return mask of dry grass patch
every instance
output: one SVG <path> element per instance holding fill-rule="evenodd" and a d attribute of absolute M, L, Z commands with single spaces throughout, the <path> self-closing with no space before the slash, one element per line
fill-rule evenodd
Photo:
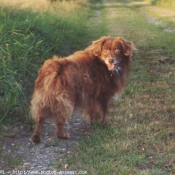
<path fill-rule="evenodd" d="M 46 0 L 37 0 L 39 1 L 31 0 L 27 0 L 29 1 L 23 0 L 2 0 L 1 2 L 1 6 L 5 7 L 9 7 L 11 8 L 23 10 L 26 9 L 31 9 L 32 11 L 43 12 L 47 12 L 54 13 L 60 15 L 70 15 L 70 13 L 74 11 L 78 8 L 81 8 L 81 5 L 84 4 L 84 5 L 88 3 L 88 0 L 72 0 L 68 1 L 64 0 L 60 1 L 61 0 L 56 1 Z"/>

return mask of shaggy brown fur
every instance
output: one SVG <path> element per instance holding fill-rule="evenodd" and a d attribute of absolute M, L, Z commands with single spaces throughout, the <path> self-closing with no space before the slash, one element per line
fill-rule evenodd
<path fill-rule="evenodd" d="M 125 76 L 128 71 L 131 60 L 131 55 L 133 48 L 133 44 L 121 38 L 115 38 L 108 36 L 110 37 L 103 37 L 98 40 L 93 42 L 90 46 L 83 51 L 79 51 L 65 58 L 59 58 L 55 56 L 51 59 L 47 60 L 39 71 L 38 76 L 35 82 L 35 86 L 33 96 L 31 103 L 31 113 L 36 122 L 36 128 L 31 139 L 36 143 L 41 141 L 40 136 L 41 127 L 43 122 L 46 118 L 51 118 L 55 120 L 57 126 L 56 135 L 61 138 L 69 138 L 69 134 L 62 131 L 65 123 L 75 110 L 80 106 L 83 110 L 83 116 L 89 116 L 91 121 L 99 119 L 106 125 L 110 124 L 110 121 L 108 117 L 108 105 L 109 101 L 115 94 L 120 92 L 125 83 Z"/>

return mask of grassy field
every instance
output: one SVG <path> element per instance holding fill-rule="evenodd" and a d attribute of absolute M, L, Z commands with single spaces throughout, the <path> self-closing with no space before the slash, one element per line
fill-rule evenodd
<path fill-rule="evenodd" d="M 147 7 L 155 8 L 151 4 L 143 5 L 147 1 L 129 0 L 114 0 L 104 1 L 101 5 L 100 1 L 94 0 L 89 2 L 85 0 L 67 1 L 65 0 L 52 3 L 44 0 L 35 1 L 13 0 L 2 0 L 0 7 L 0 62 L 0 133 L 2 138 L 2 132 L 8 131 L 8 125 L 13 125 L 19 122 L 30 122 L 29 113 L 29 105 L 34 83 L 38 69 L 45 59 L 55 54 L 63 56 L 71 54 L 73 51 L 82 49 L 89 45 L 91 41 L 98 38 L 103 35 L 121 36 L 133 42 L 139 50 L 134 53 L 134 60 L 131 67 L 131 70 L 127 78 L 127 85 L 123 92 L 119 101 L 111 103 L 110 110 L 110 115 L 113 125 L 110 127 L 104 127 L 98 124 L 94 124 L 92 133 L 86 138 L 81 140 L 77 146 L 67 153 L 67 156 L 58 161 L 57 170 L 68 170 L 87 171 L 87 175 L 171 175 L 175 174 L 175 94 L 175 53 L 174 48 L 175 38 L 175 34 L 170 32 L 165 32 L 163 28 L 147 21 L 142 13 L 143 9 Z M 167 26 L 173 23 L 167 15 L 163 21 Z"/>
<path fill-rule="evenodd" d="M 65 167 L 69 170 L 87 171 L 87 174 L 94 175 L 170 175 L 175 174 L 175 112 L 175 53 L 174 49 L 175 37 L 174 33 L 166 32 L 156 25 L 148 23 L 138 9 L 142 7 L 143 2 L 135 1 L 115 1 L 110 0 L 104 2 L 101 9 L 107 28 L 107 33 L 116 36 L 121 36 L 132 41 L 138 47 L 138 52 L 134 54 L 134 60 L 132 64 L 130 73 L 127 79 L 127 85 L 122 94 L 120 100 L 111 105 L 110 112 L 110 116 L 113 123 L 112 127 L 103 128 L 102 126 L 94 125 L 94 130 L 89 137 L 80 141 L 78 146 L 68 152 L 67 157 L 58 162 L 58 169 L 64 169 Z"/>

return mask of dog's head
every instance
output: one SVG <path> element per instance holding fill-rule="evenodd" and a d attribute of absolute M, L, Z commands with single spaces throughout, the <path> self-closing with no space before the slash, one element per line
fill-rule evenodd
<path fill-rule="evenodd" d="M 123 59 L 127 59 L 130 63 L 131 59 L 132 51 L 134 48 L 133 44 L 132 43 L 121 38 L 114 38 L 109 36 L 107 37 L 103 37 L 98 40 L 93 42 L 89 49 L 92 50 L 93 54 L 103 60 L 107 66 L 109 71 L 111 71 L 117 67 Z"/>

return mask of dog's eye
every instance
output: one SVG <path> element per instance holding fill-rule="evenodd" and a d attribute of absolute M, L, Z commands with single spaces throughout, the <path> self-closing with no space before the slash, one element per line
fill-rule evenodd
<path fill-rule="evenodd" d="M 120 54 L 120 50 L 118 49 L 116 49 L 114 50 L 115 54 Z"/>
<path fill-rule="evenodd" d="M 107 55 L 109 52 L 109 50 L 103 50 L 103 55 Z"/>

